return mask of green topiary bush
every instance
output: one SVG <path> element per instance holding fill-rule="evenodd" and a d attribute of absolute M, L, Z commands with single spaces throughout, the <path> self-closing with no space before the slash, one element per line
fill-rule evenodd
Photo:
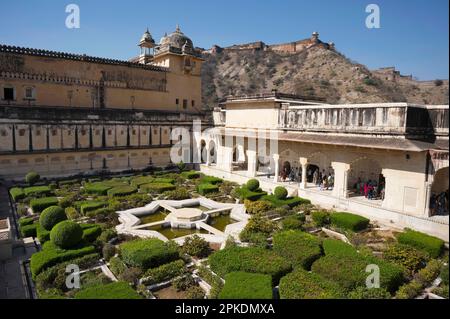
<path fill-rule="evenodd" d="M 24 193 L 26 197 L 38 196 L 40 197 L 47 196 L 52 194 L 52 189 L 48 186 L 34 186 L 32 187 L 28 187 L 23 189 Z"/>
<path fill-rule="evenodd" d="M 219 191 L 219 186 L 212 184 L 206 183 L 202 183 L 204 184 L 200 184 L 197 186 L 197 190 L 199 194 L 204 195 L 212 193 L 215 193 Z"/>
<path fill-rule="evenodd" d="M 180 259 L 175 261 L 165 264 L 155 268 L 148 269 L 145 273 L 143 277 L 142 283 L 146 285 L 150 285 L 162 282 L 173 278 L 182 275 L 185 271 L 185 262 Z"/>
<path fill-rule="evenodd" d="M 40 243 L 43 244 L 48 241 L 50 240 L 50 231 L 46 230 L 38 223 L 36 225 L 36 234 Z"/>
<path fill-rule="evenodd" d="M 235 197 L 237 197 L 244 200 L 248 200 L 255 201 L 268 194 L 265 192 L 260 189 L 259 188 L 254 191 L 249 190 L 246 185 L 243 185 L 242 187 L 235 189 L 234 193 Z"/>
<path fill-rule="evenodd" d="M 20 230 L 21 237 L 25 238 L 28 237 L 36 237 L 37 235 L 37 224 L 31 224 L 27 225 L 19 226 Z"/>
<path fill-rule="evenodd" d="M 352 255 L 358 255 L 358 253 L 356 249 L 352 246 L 340 240 L 327 238 L 322 241 L 323 252 L 324 250 L 325 255 L 338 255 L 336 256 L 345 255 L 345 256 Z"/>
<path fill-rule="evenodd" d="M 22 188 L 16 187 L 14 187 L 10 189 L 9 192 L 13 200 L 16 202 L 24 198 L 25 198 L 25 194 Z"/>
<path fill-rule="evenodd" d="M 49 231 L 57 224 L 62 221 L 67 220 L 67 217 L 65 213 L 64 209 L 58 206 L 52 206 L 48 207 L 41 213 L 39 218 L 39 222 L 43 228 Z"/>
<path fill-rule="evenodd" d="M 42 198 L 36 198 L 31 200 L 30 202 L 30 206 L 32 209 L 34 213 L 39 213 L 48 207 L 53 206 L 57 206 L 58 204 L 58 199 L 55 197 L 46 197 Z"/>
<path fill-rule="evenodd" d="M 93 242 L 99 237 L 102 232 L 102 229 L 100 225 L 96 224 L 80 224 L 81 227 L 83 231 L 82 239 L 87 242 Z"/>
<path fill-rule="evenodd" d="M 391 245 L 384 251 L 383 255 L 384 259 L 399 265 L 403 267 L 411 274 L 415 273 L 421 268 L 425 267 L 426 263 L 429 259 L 429 255 L 423 251 L 419 250 L 407 245 L 397 243 L 392 245 Z"/>
<path fill-rule="evenodd" d="M 130 267 L 138 267 L 144 270 L 149 268 L 156 267 L 162 264 L 170 262 L 179 258 L 179 253 L 178 246 L 172 242 L 168 242 L 166 243 L 158 239 L 151 238 L 153 239 L 147 239 L 135 240 L 123 243 L 120 246 L 120 254 L 123 261 Z"/>
<path fill-rule="evenodd" d="M 291 197 L 282 199 L 278 199 L 275 195 L 265 195 L 260 199 L 265 200 L 271 202 L 275 207 L 279 207 L 286 206 L 286 205 L 292 208 L 293 207 L 304 204 L 310 204 L 310 201 L 299 197 Z"/>
<path fill-rule="evenodd" d="M 70 221 L 62 221 L 53 227 L 50 233 L 50 239 L 53 244 L 59 247 L 64 249 L 68 249 L 77 245 L 81 240 L 83 235 L 83 231 L 80 225 L 74 222 Z"/>
<path fill-rule="evenodd" d="M 201 178 L 200 183 L 205 184 L 212 184 L 214 185 L 222 183 L 224 181 L 220 178 L 219 178 L 212 176 L 205 176 Z"/>
<path fill-rule="evenodd" d="M 225 283 L 219 295 L 219 299 L 272 299 L 273 297 L 271 276 L 269 275 L 241 272 L 230 272 L 225 277 Z"/>
<path fill-rule="evenodd" d="M 86 215 L 87 215 L 87 213 L 106 207 L 108 204 L 107 202 L 99 201 L 86 201 L 84 202 L 83 202 L 79 205 L 81 214 Z"/>
<path fill-rule="evenodd" d="M 75 294 L 75 299 L 142 299 L 143 297 L 138 294 L 130 285 L 128 282 L 118 281 L 104 285 L 100 285 L 86 288 L 79 291 Z"/>
<path fill-rule="evenodd" d="M 130 195 L 137 192 L 137 188 L 133 186 L 127 185 L 123 185 L 125 186 L 119 186 L 112 188 L 107 191 L 108 196 L 111 197 L 120 197 Z"/>
<path fill-rule="evenodd" d="M 223 277 L 228 273 L 236 271 L 240 271 L 265 274 L 271 275 L 273 283 L 276 284 L 282 276 L 289 272 L 292 268 L 289 262 L 274 252 L 263 248 L 255 247 L 231 247 L 213 253 L 209 258 L 209 263 L 212 270 L 219 275 Z"/>
<path fill-rule="evenodd" d="M 328 225 L 330 222 L 330 216 L 329 212 L 325 211 L 313 211 L 311 214 L 312 219 L 314 223 L 317 227 L 322 227 Z"/>
<path fill-rule="evenodd" d="M 274 195 L 277 199 L 282 200 L 286 199 L 288 192 L 286 188 L 281 186 L 277 186 L 274 190 Z"/>
<path fill-rule="evenodd" d="M 375 257 L 367 257 L 359 255 L 331 254 L 333 255 L 327 255 L 315 261 L 312 266 L 312 271 L 331 281 L 335 282 L 348 292 L 366 284 L 366 278 L 370 274 L 366 272 L 366 267 L 371 264 L 374 264 L 378 266 L 380 270 L 380 286 L 391 292 L 396 291 L 399 286 L 404 282 L 404 272 L 403 268 Z"/>
<path fill-rule="evenodd" d="M 248 190 L 254 192 L 258 190 L 260 185 L 258 180 L 256 179 L 249 179 L 245 185 Z"/>
<path fill-rule="evenodd" d="M 208 256 L 209 253 L 211 249 L 210 250 L 209 244 L 206 240 L 202 238 L 197 235 L 192 235 L 194 236 L 187 237 L 185 240 L 181 249 L 181 252 L 187 254 L 191 256 L 199 257 L 200 258 Z"/>
<path fill-rule="evenodd" d="M 25 175 L 25 180 L 29 185 L 33 185 L 39 181 L 40 177 L 41 176 L 37 173 L 33 171 L 32 171 Z"/>
<path fill-rule="evenodd" d="M 273 239 L 273 250 L 292 264 L 293 268 L 301 267 L 306 270 L 309 270 L 313 262 L 319 258 L 322 254 L 321 247 L 321 243 L 319 238 L 310 234 L 304 232 L 292 230 L 279 232 L 274 234 Z"/>
<path fill-rule="evenodd" d="M 281 299 L 339 299 L 345 297 L 344 291 L 335 283 L 324 278 L 317 274 L 308 272 L 300 268 L 298 268 L 293 272 L 280 279 L 279 291 Z"/>
<path fill-rule="evenodd" d="M 245 202 L 244 203 L 247 213 L 252 215 L 259 214 L 263 214 L 269 211 L 275 207 L 270 202 L 262 200 L 252 201 L 247 199 L 243 201 Z"/>
<path fill-rule="evenodd" d="M 194 171 L 186 171 L 181 173 L 181 176 L 187 179 L 195 179 L 200 178 L 201 175 L 200 172 Z"/>
<path fill-rule="evenodd" d="M 444 247 L 444 241 L 438 238 L 416 231 L 410 229 L 406 229 L 405 232 L 401 233 L 397 235 L 397 239 L 400 243 L 405 244 L 424 251 L 428 253 L 432 258 L 436 258 L 442 254 Z"/>
<path fill-rule="evenodd" d="M 49 267 L 53 266 L 59 263 L 84 256 L 95 252 L 95 246 L 78 246 L 73 249 L 67 250 L 62 249 L 55 245 L 51 242 L 46 242 L 43 246 L 42 250 L 36 253 L 31 256 L 30 265 L 32 275 L 33 279 L 42 271 Z"/>
<path fill-rule="evenodd" d="M 342 212 L 340 213 L 335 213 L 331 214 L 330 219 L 332 225 L 336 227 L 348 230 L 355 231 L 360 231 L 365 229 L 368 227 L 370 220 L 364 217 L 358 215 L 347 213 Z"/>
<path fill-rule="evenodd" d="M 176 186 L 170 183 L 147 183 L 149 184 L 144 184 L 140 186 L 140 190 L 144 192 L 153 193 L 159 194 L 167 191 L 171 191 L 176 189 Z"/>

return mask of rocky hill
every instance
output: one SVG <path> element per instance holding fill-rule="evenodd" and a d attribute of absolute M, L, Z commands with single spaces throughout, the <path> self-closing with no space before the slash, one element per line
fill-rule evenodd
<path fill-rule="evenodd" d="M 228 95 L 252 94 L 270 91 L 276 89 L 281 92 L 322 98 L 329 103 L 361 103 L 384 102 L 406 102 L 424 104 L 448 104 L 448 93 L 449 85 L 448 80 L 424 81 L 416 81 L 410 76 L 403 76 L 393 68 L 389 68 L 371 71 L 363 65 L 352 61 L 331 47 L 322 43 L 305 47 L 298 52 L 274 50 L 260 42 L 256 42 L 259 47 L 242 45 L 223 49 L 215 45 L 214 50 L 204 51 L 205 62 L 202 70 L 203 92 L 203 105 L 210 108 L 216 106 L 218 101 Z"/>

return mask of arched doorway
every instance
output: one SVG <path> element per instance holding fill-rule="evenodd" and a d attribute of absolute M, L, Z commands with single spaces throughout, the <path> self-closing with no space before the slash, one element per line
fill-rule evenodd
<path fill-rule="evenodd" d="M 384 193 L 386 182 L 384 175 L 382 173 L 382 168 L 378 161 L 365 157 L 357 159 L 350 164 L 350 169 L 348 173 L 348 188 L 350 196 L 363 196 L 372 200 L 377 199 L 384 200 Z"/>
<path fill-rule="evenodd" d="M 449 195 L 448 191 L 449 187 L 449 167 L 445 167 L 440 169 L 436 172 L 434 176 L 433 181 L 431 188 L 431 193 L 429 206 L 430 210 L 430 216 L 437 215 L 449 215 Z"/>

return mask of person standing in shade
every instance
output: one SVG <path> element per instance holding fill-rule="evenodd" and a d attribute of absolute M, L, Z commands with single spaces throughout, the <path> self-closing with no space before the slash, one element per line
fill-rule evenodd
<path fill-rule="evenodd" d="M 317 185 L 319 178 L 319 174 L 318 170 L 315 170 L 313 174 L 313 184 L 316 185 Z"/>

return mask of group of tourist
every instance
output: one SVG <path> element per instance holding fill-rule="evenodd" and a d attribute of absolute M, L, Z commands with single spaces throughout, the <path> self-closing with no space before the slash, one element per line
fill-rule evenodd
<path fill-rule="evenodd" d="M 312 175 L 312 182 L 322 190 L 328 190 L 333 189 L 334 185 L 334 176 L 332 173 L 326 174 L 325 170 L 319 171 L 319 169 L 315 169 Z"/>
<path fill-rule="evenodd" d="M 449 212 L 449 197 L 448 188 L 447 190 L 438 194 L 435 193 L 431 193 L 429 206 L 431 215 L 447 215 Z"/>
<path fill-rule="evenodd" d="M 358 195 L 364 195 L 364 197 L 370 200 L 380 199 L 383 200 L 385 196 L 385 182 L 384 178 L 381 174 L 378 181 L 369 179 L 364 181 L 359 177 L 353 188 Z"/>

